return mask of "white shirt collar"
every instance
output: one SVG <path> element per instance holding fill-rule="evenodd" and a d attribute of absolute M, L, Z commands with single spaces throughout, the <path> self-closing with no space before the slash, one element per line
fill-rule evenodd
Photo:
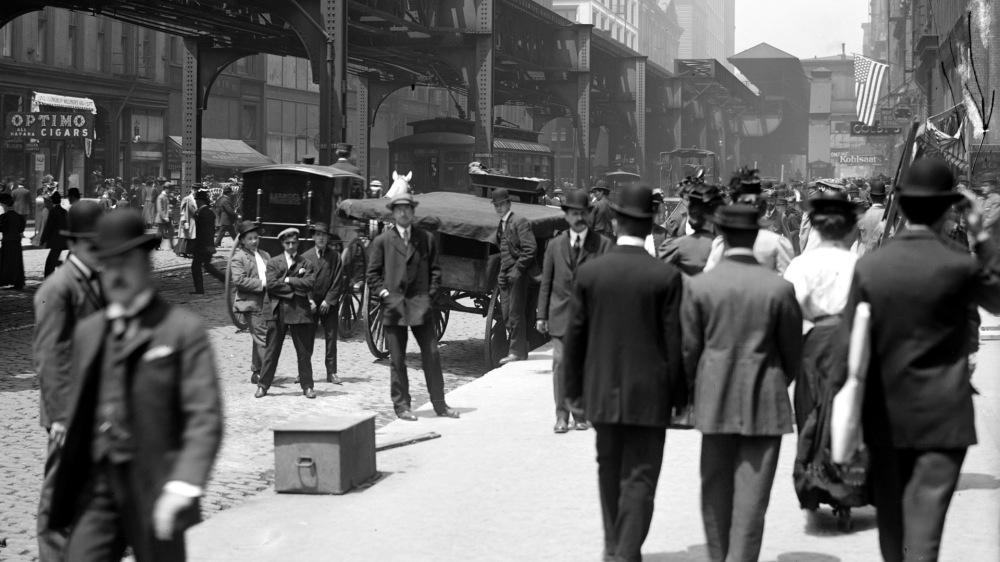
<path fill-rule="evenodd" d="M 406 236 L 410 231 L 412 225 L 404 228 L 397 224 L 396 223 L 395 227 L 401 238 L 405 239 L 408 237 Z"/>
<path fill-rule="evenodd" d="M 508 212 L 504 214 L 500 221 L 502 221 L 506 224 L 512 214 L 512 210 L 508 210 Z"/>
<path fill-rule="evenodd" d="M 128 319 L 133 318 L 149 305 L 154 294 L 152 289 L 146 289 L 133 298 L 131 302 L 126 306 L 120 303 L 114 302 L 110 303 L 107 308 L 105 314 L 108 319 L 112 320 L 121 318 Z"/>
<path fill-rule="evenodd" d="M 581 232 L 578 233 L 572 230 L 569 230 L 570 236 L 570 245 L 572 246 L 576 244 L 576 240 L 579 239 L 582 246 L 585 242 L 589 229 L 585 229 Z"/>
<path fill-rule="evenodd" d="M 645 249 L 645 239 L 638 237 L 626 235 L 620 235 L 617 239 L 617 244 L 620 246 L 634 246 Z"/>
<path fill-rule="evenodd" d="M 283 253 L 285 257 L 286 261 L 287 264 L 290 265 L 294 263 L 294 256 L 290 254 L 286 251 L 283 252 Z"/>
<path fill-rule="evenodd" d="M 744 256 L 755 257 L 752 249 L 748 248 L 736 247 L 738 248 L 729 248 L 724 251 L 724 257 L 739 256 Z"/>

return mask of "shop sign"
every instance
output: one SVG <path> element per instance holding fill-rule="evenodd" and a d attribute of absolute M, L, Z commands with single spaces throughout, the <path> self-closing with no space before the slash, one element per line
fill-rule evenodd
<path fill-rule="evenodd" d="M 45 154 L 39 153 L 34 155 L 34 170 L 37 172 L 45 172 L 45 165 L 46 161 Z"/>
<path fill-rule="evenodd" d="M 971 160 L 975 163 L 974 180 L 978 181 L 980 175 L 987 172 L 996 173 L 1000 173 L 1000 145 L 984 144 L 980 150 L 978 146 L 974 148 Z"/>
<path fill-rule="evenodd" d="M 850 136 L 875 136 L 894 135 L 903 133 L 901 127 L 882 126 L 879 121 L 875 121 L 873 125 L 869 126 L 862 122 L 858 121 L 852 121 L 850 128 Z"/>
<path fill-rule="evenodd" d="M 859 166 L 866 166 L 870 165 L 879 166 L 885 164 L 885 159 L 883 155 L 878 155 L 866 153 L 861 153 L 844 152 L 837 154 L 840 164 L 844 165 Z"/>
<path fill-rule="evenodd" d="M 56 140 L 81 139 L 92 138 L 94 122 L 93 115 L 88 113 L 50 113 L 42 112 L 34 113 L 12 112 L 7 114 L 5 121 L 5 139 L 33 139 Z"/>

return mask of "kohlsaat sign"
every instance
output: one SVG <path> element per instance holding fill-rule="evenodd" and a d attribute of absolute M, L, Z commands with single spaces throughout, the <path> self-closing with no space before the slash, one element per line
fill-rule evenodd
<path fill-rule="evenodd" d="M 91 113 L 50 113 L 40 112 L 34 113 L 12 112 L 7 114 L 5 121 L 5 139 L 12 139 L 65 140 L 70 139 L 93 139 L 94 117 Z"/>

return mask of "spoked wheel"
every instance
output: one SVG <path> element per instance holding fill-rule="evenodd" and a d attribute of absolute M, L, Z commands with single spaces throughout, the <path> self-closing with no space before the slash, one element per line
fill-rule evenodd
<path fill-rule="evenodd" d="M 234 243 L 227 261 L 225 276 L 225 292 L 227 300 L 227 311 L 231 320 L 238 330 L 243 331 L 249 329 L 249 323 L 246 319 L 243 313 L 234 312 L 234 305 L 236 289 L 232 282 L 231 264 L 239 245 Z"/>
<path fill-rule="evenodd" d="M 383 323 L 383 304 L 381 299 L 377 296 L 371 294 L 369 286 L 365 284 L 363 296 L 363 301 L 365 305 L 363 309 L 365 323 L 367 328 L 365 334 L 366 342 L 371 353 L 378 359 L 385 359 L 390 355 L 386 344 Z"/>
<path fill-rule="evenodd" d="M 365 277 L 367 269 L 367 258 L 363 240 L 356 238 L 349 243 L 343 254 L 345 285 L 338 312 L 339 321 L 338 334 L 341 339 L 347 339 L 353 336 L 356 331 L 357 322 L 363 314 L 362 309 L 365 287 Z"/>
<path fill-rule="evenodd" d="M 435 331 L 437 339 L 440 342 L 446 330 L 450 316 L 450 309 L 448 303 L 450 301 L 450 297 L 446 302 L 437 301 L 435 308 L 434 315 Z"/>
<path fill-rule="evenodd" d="M 502 314 L 499 298 L 499 288 L 495 288 L 491 298 L 486 317 L 486 326 L 484 342 L 485 352 L 485 363 L 488 370 L 496 368 L 502 358 L 506 357 L 509 352 L 509 342 Z"/>
<path fill-rule="evenodd" d="M 847 507 L 833 509 L 836 517 L 838 530 L 845 533 L 853 531 L 853 522 L 851 518 L 851 509 Z"/>

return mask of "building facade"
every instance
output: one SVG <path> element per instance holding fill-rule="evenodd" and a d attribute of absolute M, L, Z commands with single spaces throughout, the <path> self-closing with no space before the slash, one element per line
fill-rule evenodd
<path fill-rule="evenodd" d="M 726 65 L 728 70 L 733 71 L 733 67 L 727 59 L 734 54 L 735 46 L 735 0 L 673 0 L 679 24 L 684 31 L 680 39 L 679 52 L 678 57 L 684 59 L 716 59 Z"/>

